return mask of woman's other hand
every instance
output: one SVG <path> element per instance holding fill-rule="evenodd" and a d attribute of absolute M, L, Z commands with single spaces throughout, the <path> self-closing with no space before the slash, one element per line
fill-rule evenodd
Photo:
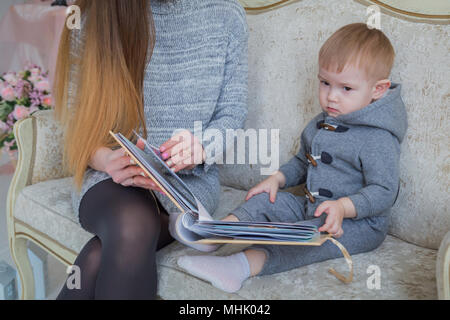
<path fill-rule="evenodd" d="M 132 158 L 128 155 L 124 148 L 113 150 L 107 148 L 103 148 L 97 152 L 96 155 L 97 163 L 102 167 L 104 172 L 108 173 L 112 178 L 114 182 L 126 186 L 142 187 L 143 188 L 163 192 L 150 178 L 146 177 L 145 172 L 140 167 L 136 165 Z M 139 139 L 136 146 L 142 150 L 144 150 L 144 141 Z"/>
<path fill-rule="evenodd" d="M 202 145 L 197 137 L 195 137 L 189 130 L 184 130 L 175 135 L 160 146 L 161 157 L 166 161 L 167 166 L 175 172 L 185 169 L 190 170 L 194 168 L 205 161 L 206 155 Z"/>

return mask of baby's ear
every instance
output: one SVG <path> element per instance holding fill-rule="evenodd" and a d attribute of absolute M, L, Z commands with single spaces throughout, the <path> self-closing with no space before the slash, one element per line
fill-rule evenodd
<path fill-rule="evenodd" d="M 376 82 L 373 89 L 373 94 L 372 99 L 375 100 L 376 100 L 382 97 L 386 91 L 390 88 L 391 84 L 391 81 L 388 79 L 384 79 Z"/>

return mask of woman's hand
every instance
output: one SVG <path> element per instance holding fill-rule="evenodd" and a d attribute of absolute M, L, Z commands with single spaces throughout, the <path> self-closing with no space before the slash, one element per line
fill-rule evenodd
<path fill-rule="evenodd" d="M 101 162 L 104 169 L 103 171 L 109 174 L 112 178 L 114 182 L 126 186 L 141 187 L 147 189 L 158 191 L 162 193 L 162 191 L 150 178 L 146 177 L 144 171 L 138 166 L 134 162 L 131 157 L 128 156 L 124 148 L 121 148 L 116 150 L 109 150 L 109 152 L 102 151 L 103 159 Z M 142 150 L 144 150 L 144 143 L 142 140 L 138 140 L 136 146 Z"/>
<path fill-rule="evenodd" d="M 276 195 L 278 191 L 278 189 L 284 186 L 286 180 L 284 175 L 281 171 L 277 171 L 269 177 L 258 184 L 254 187 L 249 190 L 247 194 L 245 199 L 246 201 L 255 195 L 260 193 L 265 192 L 269 193 L 269 198 L 272 203 L 274 203 L 276 199 Z"/>
<path fill-rule="evenodd" d="M 194 168 L 205 161 L 206 155 L 202 145 L 197 137 L 195 137 L 189 130 L 184 130 L 174 136 L 160 146 L 161 157 L 166 161 L 167 166 L 175 172 L 185 169 L 189 170 Z"/>
<path fill-rule="evenodd" d="M 342 223 L 345 216 L 345 209 L 342 203 L 338 200 L 336 201 L 326 201 L 320 204 L 316 209 L 314 216 L 319 218 L 324 212 L 328 215 L 323 226 L 318 229 L 319 232 L 327 232 L 331 234 L 335 237 L 338 238 L 343 235 Z"/>

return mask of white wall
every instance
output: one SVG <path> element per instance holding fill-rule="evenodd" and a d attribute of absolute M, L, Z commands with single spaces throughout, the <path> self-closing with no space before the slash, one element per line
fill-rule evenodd
<path fill-rule="evenodd" d="M 0 0 L 0 18 L 2 18 L 4 14 L 8 11 L 10 6 L 14 4 L 27 2 L 27 0 Z"/>

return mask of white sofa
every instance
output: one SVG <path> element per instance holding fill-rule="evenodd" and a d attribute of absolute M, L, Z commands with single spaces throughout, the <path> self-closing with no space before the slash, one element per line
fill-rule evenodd
<path fill-rule="evenodd" d="M 383 244 L 372 252 L 353 256 L 354 276 L 351 284 L 343 284 L 326 271 L 331 267 L 343 273 L 348 271 L 343 257 L 274 275 L 258 277 L 247 280 L 236 294 L 227 294 L 205 282 L 182 271 L 176 264 L 177 257 L 186 254 L 194 255 L 202 254 L 175 242 L 158 252 L 159 296 L 163 299 L 425 299 L 450 298 L 449 284 L 450 250 L 449 178 L 449 125 L 448 118 L 449 96 L 449 26 L 419 22 L 383 14 L 381 18 L 381 27 L 391 40 L 397 53 L 392 80 L 403 84 L 403 95 L 409 117 L 409 127 L 406 140 L 402 145 L 400 193 L 392 212 L 390 232 Z M 247 17 L 250 30 L 249 53 L 249 115 L 246 128 L 280 129 L 280 164 L 286 162 L 299 149 L 299 135 L 306 123 L 321 110 L 318 103 L 317 53 L 324 40 L 342 25 L 366 20 L 366 6 L 354 1 L 303 0 L 274 10 Z M 70 199 L 71 178 L 61 167 L 61 131 L 53 119 L 53 111 L 41 111 L 16 123 L 15 132 L 19 146 L 18 166 L 9 190 L 7 208 L 8 229 L 11 252 L 19 271 L 23 286 L 22 299 L 33 299 L 34 283 L 30 265 L 26 253 L 26 241 L 31 240 L 67 265 L 72 264 L 80 250 L 93 235 L 81 229 L 74 215 Z M 243 201 L 247 190 L 262 178 L 259 165 L 226 165 L 221 168 L 221 181 L 223 188 L 220 205 L 214 216 L 220 218 Z M 216 252 L 220 255 L 238 251 L 243 247 L 225 245 Z M 374 270 L 379 272 L 379 287 L 370 285 Z"/>

